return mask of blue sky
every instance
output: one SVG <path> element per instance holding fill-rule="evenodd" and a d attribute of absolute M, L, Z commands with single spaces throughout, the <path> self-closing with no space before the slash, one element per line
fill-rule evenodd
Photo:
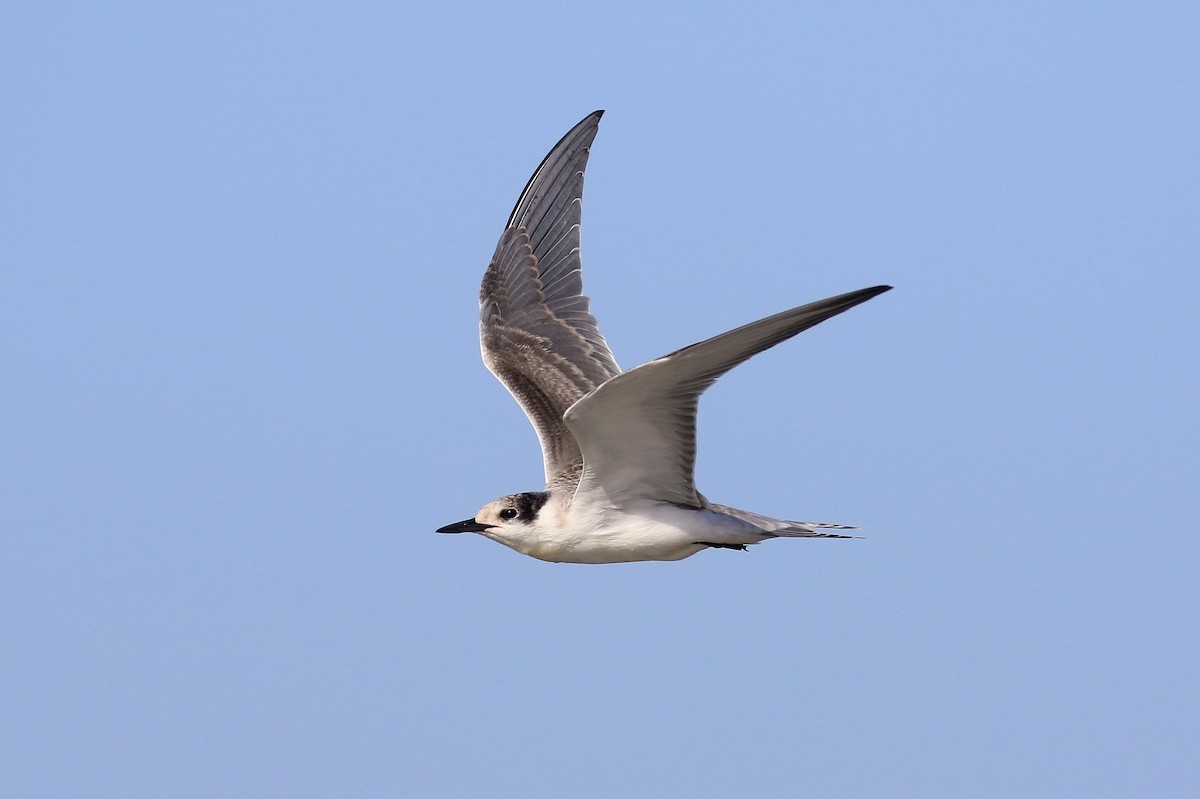
<path fill-rule="evenodd" d="M 0 362 L 7 385 L 0 398 L 0 791 L 6 796 L 1158 796 L 1194 795 L 1199 784 L 1200 666 L 1196 492 L 1200 477 L 1198 262 L 1200 247 L 1200 12 L 1189 3 L 620 4 L 46 4 L 0 11 Z M 724 378 L 701 403 L 698 484 L 714 500 L 777 515 L 860 524 L 864 541 L 772 541 L 747 553 L 708 551 L 681 563 L 589 567 L 538 563 L 478 537 L 433 534 L 498 495 L 540 487 L 540 455 L 525 417 L 479 362 L 475 329 L 477 284 L 515 198 L 547 148 L 595 107 L 608 109 L 592 154 L 584 206 L 584 281 L 605 335 L 625 368 L 774 311 L 879 282 L 897 289 L 764 354 Z"/>

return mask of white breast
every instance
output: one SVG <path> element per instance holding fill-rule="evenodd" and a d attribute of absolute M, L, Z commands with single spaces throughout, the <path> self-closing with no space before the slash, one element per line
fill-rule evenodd
<path fill-rule="evenodd" d="M 503 542 L 523 553 L 546 561 L 584 563 L 609 563 L 643 561 L 667 561 L 683 559 L 705 548 L 703 542 L 737 545 L 763 541 L 763 534 L 744 522 L 705 509 L 693 510 L 662 502 L 640 501 L 627 508 L 601 508 L 578 503 L 563 511 L 542 515 L 529 537 L 517 542 Z"/>

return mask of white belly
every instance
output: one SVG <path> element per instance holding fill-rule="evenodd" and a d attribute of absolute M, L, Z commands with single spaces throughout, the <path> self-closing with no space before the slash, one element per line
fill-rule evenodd
<path fill-rule="evenodd" d="M 767 537 L 755 528 L 739 520 L 707 510 L 692 510 L 665 503 L 644 502 L 627 509 L 606 508 L 602 513 L 589 513 L 582 509 L 572 507 L 560 524 L 546 530 L 532 539 L 508 544 L 522 553 L 547 561 L 581 563 L 612 563 L 642 561 L 671 561 L 686 558 L 713 543 L 735 545 L 755 543 Z"/>

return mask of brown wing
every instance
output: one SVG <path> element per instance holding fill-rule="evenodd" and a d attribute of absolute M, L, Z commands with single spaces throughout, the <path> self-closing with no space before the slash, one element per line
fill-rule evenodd
<path fill-rule="evenodd" d="M 562 419 L 567 408 L 620 371 L 582 292 L 580 249 L 581 202 L 585 167 L 602 112 L 598 110 L 581 121 L 555 145 L 532 176 L 518 200 L 483 279 L 480 297 L 480 336 L 484 363 L 521 405 L 536 430 L 541 443 L 547 484 L 576 465 L 582 456 L 578 445 Z"/>

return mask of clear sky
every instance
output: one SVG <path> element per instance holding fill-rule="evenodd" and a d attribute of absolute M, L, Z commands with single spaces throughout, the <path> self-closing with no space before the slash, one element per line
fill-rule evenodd
<path fill-rule="evenodd" d="M 1195 796 L 1200 789 L 1200 513 L 1200 145 L 1200 11 L 1194 3 L 349 3 L 113 3 L 10 4 L 0 15 L 0 718 L 0 793 L 7 797 L 648 796 L 862 797 Z M 771 541 L 746 553 L 709 550 L 683 562 L 587 567 L 536 562 L 480 537 L 433 534 L 498 495 L 541 487 L 540 457 L 529 423 L 478 359 L 477 285 L 516 196 L 548 147 L 592 109 L 607 109 L 590 162 L 584 208 L 585 285 L 608 340 L 625 368 L 774 311 L 880 282 L 897 288 L 737 368 L 703 399 L 698 485 L 712 500 L 785 517 L 860 524 L 863 541 Z"/>

